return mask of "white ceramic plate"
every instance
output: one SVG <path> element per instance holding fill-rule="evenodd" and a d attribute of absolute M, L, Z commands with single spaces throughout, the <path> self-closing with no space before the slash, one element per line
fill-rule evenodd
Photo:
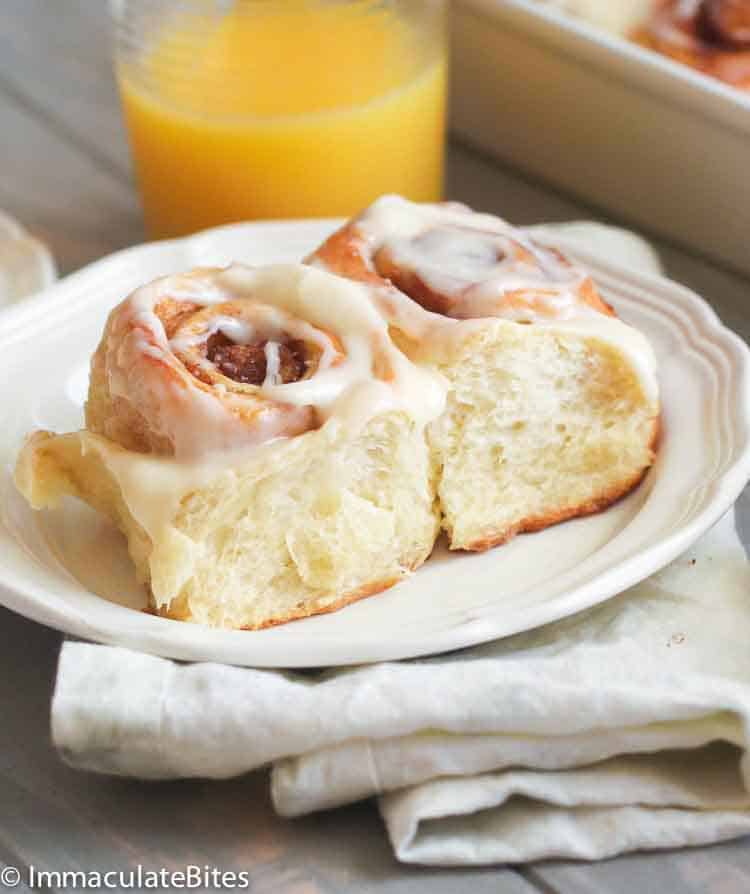
<path fill-rule="evenodd" d="M 334 227 L 335 221 L 237 225 L 212 231 L 185 240 L 140 246 L 106 258 L 0 315 L 0 403 L 2 419 L 0 430 L 0 601 L 20 613 L 71 634 L 176 658 L 273 667 L 320 666 L 405 658 L 464 647 L 528 629 L 585 609 L 638 582 L 682 552 L 730 506 L 750 474 L 750 361 L 745 343 L 725 329 L 703 301 L 687 290 L 658 277 L 626 272 L 574 251 L 592 269 L 604 293 L 622 315 L 649 335 L 660 359 L 665 429 L 657 463 L 641 487 L 607 512 L 528 535 L 482 555 L 449 554 L 441 549 L 410 579 L 387 592 L 331 614 L 257 632 L 213 630 L 155 617 L 138 610 L 145 605 L 145 594 L 136 584 L 121 536 L 105 520 L 72 499 L 55 512 L 33 513 L 14 489 L 9 475 L 21 439 L 32 428 L 71 430 L 81 425 L 88 359 L 98 341 L 107 311 L 135 286 L 155 276 L 197 265 L 299 259 Z"/>

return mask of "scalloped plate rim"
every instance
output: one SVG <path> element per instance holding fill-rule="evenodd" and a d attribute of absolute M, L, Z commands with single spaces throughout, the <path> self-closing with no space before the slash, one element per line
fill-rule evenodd
<path fill-rule="evenodd" d="M 382 634 L 347 645 L 338 633 L 326 634 L 325 616 L 259 632 L 213 630 L 150 616 L 95 598 L 116 611 L 102 613 L 103 621 L 83 614 L 50 593 L 31 586 L 25 576 L 0 567 L 0 602 L 20 613 L 71 634 L 185 660 L 209 660 L 268 667 L 302 667 L 359 663 L 415 657 L 470 646 L 548 623 L 603 602 L 667 564 L 706 531 L 736 499 L 750 475 L 750 353 L 742 340 L 723 325 L 713 310 L 690 290 L 657 276 L 630 271 L 592 256 L 570 243 L 565 249 L 589 264 L 604 282 L 612 281 L 646 306 L 645 294 L 667 296 L 669 312 L 693 325 L 687 327 L 695 356 L 703 357 L 719 381 L 721 373 L 734 389 L 721 391 L 726 419 L 717 417 L 716 425 L 730 424 L 733 437 L 730 454 L 708 486 L 699 508 L 656 542 L 603 570 L 570 591 L 534 607 L 526 624 L 503 625 L 502 608 L 490 599 L 490 610 L 473 609 L 463 620 L 423 636 L 386 637 Z M 320 235 L 338 224 L 333 219 L 236 224 L 204 231 L 187 238 L 132 247 L 103 258 L 20 304 L 0 309 L 1 341 L 19 342 L 19 331 L 52 309 L 52 321 L 74 319 L 94 301 L 94 292 L 83 287 L 79 300 L 63 306 L 58 296 L 88 283 L 93 289 L 100 277 L 149 256 L 187 265 L 244 237 L 267 233 Z M 630 531 L 651 499 L 650 491 L 632 519 L 612 539 L 612 543 Z M 116 620 L 123 611 L 140 622 L 119 630 Z M 501 563 L 503 555 L 502 547 L 488 554 Z M 657 313 L 659 297 L 650 300 Z M 563 236 L 554 238 L 559 245 L 567 242 Z"/>

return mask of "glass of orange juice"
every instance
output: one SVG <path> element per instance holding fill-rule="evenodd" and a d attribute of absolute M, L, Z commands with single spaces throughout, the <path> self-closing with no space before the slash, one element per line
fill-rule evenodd
<path fill-rule="evenodd" d="M 442 191 L 445 114 L 446 56 L 444 0 L 115 0 L 116 68 L 130 143 L 149 233 L 156 238 L 180 235 L 213 225 L 247 219 L 351 215 L 385 192 L 396 192 L 418 201 L 438 201 Z"/>

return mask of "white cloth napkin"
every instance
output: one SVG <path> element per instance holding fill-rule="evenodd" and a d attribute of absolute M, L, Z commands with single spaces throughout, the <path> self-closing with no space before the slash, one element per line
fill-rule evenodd
<path fill-rule="evenodd" d="M 0 210 L 0 310 L 4 306 L 21 300 L 41 290 L 51 284 L 56 278 L 56 268 L 50 251 L 43 243 L 29 235 L 19 222 Z"/>
<path fill-rule="evenodd" d="M 52 738 L 66 761 L 82 769 L 148 778 L 198 777 L 225 778 L 271 763 L 273 802 L 288 817 L 376 795 L 397 858 L 407 862 L 447 865 L 526 861 L 546 857 L 602 858 L 629 850 L 703 844 L 750 833 L 750 765 L 745 751 L 750 738 L 750 568 L 731 511 L 688 553 L 646 581 L 595 609 L 544 628 L 455 654 L 420 660 L 302 674 L 244 669 L 214 664 L 186 665 L 114 647 L 68 641 L 63 645 L 52 709 Z M 642 242 L 610 230 L 574 225 L 559 232 L 567 239 L 583 238 L 608 254 L 653 269 L 655 257 Z"/>

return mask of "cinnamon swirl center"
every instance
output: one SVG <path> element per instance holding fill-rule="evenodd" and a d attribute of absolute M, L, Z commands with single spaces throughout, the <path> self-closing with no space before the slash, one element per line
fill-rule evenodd
<path fill-rule="evenodd" d="M 647 22 L 632 35 L 637 42 L 741 89 L 750 89 L 750 2 L 746 0 L 660 0 Z"/>
<path fill-rule="evenodd" d="M 703 27 L 704 35 L 709 41 L 731 48 L 744 49 L 750 49 L 750 4 L 745 0 L 705 0 L 702 6 L 700 23 Z"/>
<path fill-rule="evenodd" d="M 209 386 L 222 385 L 232 390 L 243 390 L 247 386 L 258 388 L 293 384 L 312 377 L 319 369 L 335 362 L 340 346 L 332 336 L 269 306 L 254 302 L 230 302 L 204 307 L 182 318 L 171 336 L 170 343 L 176 355 L 195 378 Z"/>
<path fill-rule="evenodd" d="M 220 331 L 210 335 L 205 344 L 207 359 L 225 376 L 238 383 L 262 386 L 268 377 L 274 380 L 274 384 L 287 384 L 301 380 L 305 377 L 310 361 L 306 344 L 299 340 L 292 340 L 287 343 L 281 343 L 267 340 L 252 344 L 242 344 L 234 342 Z"/>
<path fill-rule="evenodd" d="M 585 286 L 584 277 L 559 254 L 510 235 L 476 228 L 445 224 L 427 227 L 415 235 L 385 239 L 373 258 L 375 271 L 429 311 L 457 318 L 466 318 L 502 314 L 526 321 L 529 314 L 556 317 L 568 315 L 581 302 L 580 292 Z"/>

